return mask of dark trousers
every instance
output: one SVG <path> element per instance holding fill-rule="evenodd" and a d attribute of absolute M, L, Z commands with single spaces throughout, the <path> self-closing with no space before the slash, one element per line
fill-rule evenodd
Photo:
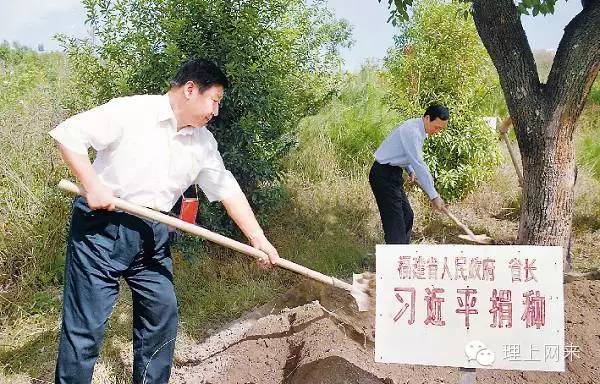
<path fill-rule="evenodd" d="M 177 305 L 173 284 L 172 266 L 166 225 L 141 219 L 123 212 L 91 211 L 81 196 L 74 200 L 67 250 L 65 274 L 63 316 L 55 378 L 56 383 L 90 383 L 95 363 L 100 351 L 106 323 L 114 307 L 119 291 L 119 278 L 123 277 L 131 289 L 133 302 L 133 382 L 137 384 L 146 383 L 167 383 L 169 379 L 178 324 Z"/>
<path fill-rule="evenodd" d="M 381 164 L 375 161 L 369 173 L 369 181 L 378 206 L 384 231 L 386 244 L 409 244 L 414 215 L 411 207 L 403 187 L 402 168 L 385 164 Z"/>

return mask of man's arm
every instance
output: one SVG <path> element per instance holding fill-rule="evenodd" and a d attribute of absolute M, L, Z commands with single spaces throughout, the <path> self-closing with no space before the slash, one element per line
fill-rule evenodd
<path fill-rule="evenodd" d="M 222 158 L 218 150 L 218 145 L 211 133 L 205 138 L 209 144 L 205 158 L 203 161 L 203 167 L 200 171 L 195 181 L 201 188 L 210 202 L 220 201 L 224 206 L 228 214 L 249 240 L 252 246 L 264 252 L 268 255 L 268 259 L 262 260 L 257 260 L 258 265 L 264 268 L 269 267 L 276 262 L 279 256 L 277 251 L 266 238 L 244 194 L 232 173 L 226 169 Z"/>
<path fill-rule="evenodd" d="M 432 207 L 437 210 L 441 211 L 444 207 L 444 203 L 435 188 L 433 178 L 423 158 L 422 149 L 421 144 L 414 133 L 413 134 L 405 135 L 404 140 L 402 141 L 409 163 L 408 167 L 412 169 L 420 187 L 428 195 Z"/>
<path fill-rule="evenodd" d="M 97 150 L 102 150 L 120 139 L 122 132 L 121 127 L 112 121 L 112 117 L 119 108 L 119 102 L 112 101 L 71 117 L 60 124 L 48 133 L 56 140 L 60 154 L 67 165 L 80 182 L 85 191 L 84 196 L 90 209 L 103 209 L 114 210 L 115 208 L 112 202 L 113 192 L 102 183 L 92 166 L 88 156 L 88 148 L 92 147 Z"/>
<path fill-rule="evenodd" d="M 58 148 L 62 158 L 72 172 L 80 182 L 85 191 L 84 197 L 85 197 L 88 205 L 92 210 L 101 209 L 114 210 L 115 208 L 113 201 L 113 192 L 101 182 L 92 166 L 88 156 L 80 154 L 67 148 L 58 142 Z"/>
<path fill-rule="evenodd" d="M 409 176 L 409 181 L 413 184 L 416 180 L 415 172 L 413 168 L 409 163 L 405 168 L 405 169 Z"/>
<path fill-rule="evenodd" d="M 257 260 L 259 266 L 266 268 L 276 263 L 279 256 L 277 251 L 265 236 L 263 231 L 258 223 L 244 193 L 235 193 L 221 201 L 226 209 L 228 214 L 248 239 L 253 247 L 263 251 L 267 254 L 269 258 L 265 260 Z"/>

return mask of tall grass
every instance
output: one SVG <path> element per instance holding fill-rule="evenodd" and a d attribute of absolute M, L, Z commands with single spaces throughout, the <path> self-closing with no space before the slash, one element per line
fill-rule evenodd
<path fill-rule="evenodd" d="M 373 162 L 373 153 L 384 138 L 402 119 L 398 112 L 392 110 L 386 100 L 389 88 L 386 78 L 375 68 L 366 66 L 356 75 L 349 75 L 344 86 L 336 97 L 331 100 L 318 114 L 302 119 L 298 126 L 299 150 L 292 157 L 295 170 L 305 172 L 308 177 L 318 178 L 333 168 L 341 172 L 351 173 Z"/>
<path fill-rule="evenodd" d="M 600 104 L 596 104 L 589 102 L 584 110 L 578 123 L 578 128 L 579 132 L 576 141 L 577 147 L 577 158 L 579 164 L 588 168 L 592 173 L 596 179 L 600 180 Z"/>
<path fill-rule="evenodd" d="M 50 380 L 55 353 L 60 309 L 60 286 L 70 198 L 56 189 L 56 181 L 69 175 L 47 132 L 69 114 L 61 108 L 61 97 L 70 91 L 66 70 L 61 55 L 48 56 L 30 52 L 19 52 L 20 58 L 2 56 L 2 81 L 8 91 L 1 110 L 0 165 L 0 226 L 0 368 L 0 380 L 15 380 L 23 375 Z M 369 206 L 355 203 L 365 195 L 363 179 L 355 184 L 361 187 L 351 192 L 343 178 L 339 179 L 335 193 L 322 184 L 311 190 L 302 188 L 305 180 L 292 170 L 286 184 L 290 192 L 280 208 L 274 208 L 264 224 L 268 235 L 283 256 L 325 273 L 345 278 L 374 262 L 366 259 L 366 254 L 374 240 L 365 240 L 368 235 L 357 218 L 369 214 Z M 261 271 L 246 257 L 188 238 L 174 246 L 175 283 L 179 301 L 183 333 L 194 338 L 202 337 L 210 327 L 214 328 L 256 306 L 274 299 L 296 281 L 297 276 L 281 270 Z M 124 344 L 129 351 L 131 311 L 130 300 L 125 289 L 110 324 L 99 367 L 107 367 L 108 382 L 124 382 L 128 374 L 115 345 Z"/>
<path fill-rule="evenodd" d="M 600 181 L 600 77 L 596 79 L 589 94 L 586 107 L 580 118 L 578 124 L 581 131 L 578 137 L 577 143 L 578 159 L 580 163 L 589 168 L 596 179 Z"/>
<path fill-rule="evenodd" d="M 0 99 L 0 286 L 7 288 L 56 283 L 60 280 L 67 210 L 66 198 L 55 189 L 56 181 L 67 174 L 66 168 L 58 157 L 47 131 L 65 117 L 65 112 L 60 106 L 61 89 L 64 89 L 65 64 L 60 54 L 39 54 L 32 51 L 8 49 L 4 44 L 0 50 L 0 82 L 1 86 Z"/>
<path fill-rule="evenodd" d="M 600 77 L 598 77 L 593 85 L 589 95 L 588 98 L 588 105 L 600 105 Z"/>

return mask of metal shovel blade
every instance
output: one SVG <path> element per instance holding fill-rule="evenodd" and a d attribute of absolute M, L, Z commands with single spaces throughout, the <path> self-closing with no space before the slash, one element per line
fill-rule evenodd
<path fill-rule="evenodd" d="M 369 272 L 365 272 L 360 274 L 353 274 L 353 280 L 352 289 L 350 293 L 356 301 L 359 311 L 367 311 L 372 309 L 372 298 L 374 295 L 374 291 L 375 275 Z"/>
<path fill-rule="evenodd" d="M 474 235 L 472 236 L 464 234 L 460 234 L 462 235 L 458 235 L 458 237 L 464 240 L 480 244 L 488 245 L 490 244 L 494 244 L 493 239 L 488 236 L 483 234 L 479 235 Z"/>

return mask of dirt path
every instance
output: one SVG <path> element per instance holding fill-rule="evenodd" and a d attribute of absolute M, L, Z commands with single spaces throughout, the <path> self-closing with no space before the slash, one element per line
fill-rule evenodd
<path fill-rule="evenodd" d="M 396 383 L 458 383 L 459 374 L 456 368 L 381 364 L 373 362 L 374 348 L 370 315 L 355 312 L 351 298 L 342 293 L 311 285 L 307 285 L 291 293 L 281 302 L 270 307 L 265 307 L 208 339 L 201 344 L 180 346 L 177 353 L 177 363 L 172 376 L 173 383 L 278 383 L 289 384 Z M 477 371 L 477 383 L 499 383 L 582 383 L 597 384 L 600 380 L 600 282 L 584 280 L 565 284 L 566 344 L 580 347 L 579 356 L 567 361 L 567 371 L 563 373 L 549 373 L 485 370 Z M 316 298 L 320 299 L 291 309 L 279 309 L 287 301 L 294 304 Z"/>

